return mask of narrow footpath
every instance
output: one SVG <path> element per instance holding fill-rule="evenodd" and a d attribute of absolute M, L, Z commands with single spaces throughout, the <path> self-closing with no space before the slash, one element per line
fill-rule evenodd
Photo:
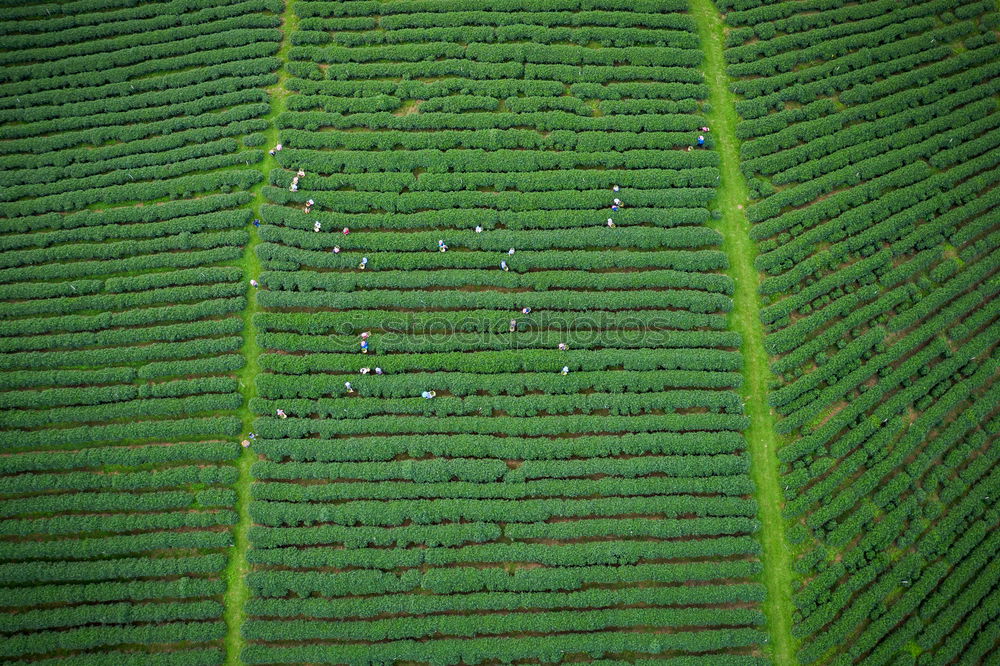
<path fill-rule="evenodd" d="M 238 519 L 233 531 L 234 538 L 225 574 L 227 587 L 224 599 L 224 617 L 227 627 L 227 633 L 224 641 L 227 666 L 241 664 L 240 655 L 243 648 L 242 626 L 245 618 L 245 605 L 250 593 L 245 580 L 248 572 L 247 553 L 249 546 L 248 534 L 251 524 L 249 509 L 251 498 L 251 467 L 257 456 L 251 447 L 243 450 L 237 462 L 239 477 L 234 487 L 237 494 L 236 509 Z M 243 423 L 243 438 L 250 434 L 255 416 L 249 409 L 249 401 L 257 396 L 255 381 L 259 368 L 258 360 L 259 350 L 253 325 L 253 315 L 258 312 L 257 289 L 250 285 L 250 279 L 259 280 L 262 269 L 255 249 L 260 242 L 259 232 L 251 223 L 249 230 L 250 237 L 242 261 L 248 292 L 248 305 L 243 314 L 244 324 L 244 343 L 241 352 L 247 363 L 237 375 L 244 401 L 238 413 Z M 287 93 L 284 88 L 291 34 L 297 27 L 298 19 L 293 12 L 294 0 L 286 0 L 281 23 L 282 41 L 277 55 L 282 61 L 277 83 L 268 89 L 271 108 L 265 118 L 269 123 L 263 148 L 268 151 L 278 143 L 278 130 L 274 120 L 284 110 Z M 254 197 L 250 205 L 253 211 L 252 219 L 261 219 L 262 207 L 266 202 L 263 190 L 271 170 L 279 167 L 277 160 L 265 152 L 264 158 L 258 166 L 265 178 L 250 190 Z"/>
<path fill-rule="evenodd" d="M 724 26 L 720 13 L 711 0 L 691 0 L 690 4 L 705 55 L 704 69 L 710 92 L 711 111 L 707 115 L 714 147 L 720 153 L 720 185 L 716 202 L 722 218 L 712 226 L 724 236 L 723 247 L 729 259 L 729 274 L 735 281 L 734 308 L 730 316 L 730 327 L 741 334 L 744 363 L 744 380 L 741 392 L 751 424 L 746 433 L 751 461 L 750 474 L 755 485 L 761 529 L 763 577 L 767 593 L 764 609 L 768 624 L 770 653 L 775 666 L 795 666 L 797 645 L 792 635 L 792 572 L 782 513 L 783 499 L 777 455 L 778 441 L 774 428 L 774 416 L 767 403 L 767 394 L 772 376 L 763 342 L 764 336 L 758 294 L 760 278 L 753 265 L 758 249 L 749 236 L 750 226 L 744 211 L 749 202 L 746 184 L 739 166 L 739 143 L 734 132 L 738 120 L 724 60 Z"/>

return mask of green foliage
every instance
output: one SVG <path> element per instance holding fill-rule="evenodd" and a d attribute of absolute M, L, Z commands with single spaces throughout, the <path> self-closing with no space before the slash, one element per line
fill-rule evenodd
<path fill-rule="evenodd" d="M 255 147 L 264 145 L 266 141 L 266 136 L 262 133 L 257 132 L 245 135 L 242 139 L 243 145 L 247 147 Z"/>
<path fill-rule="evenodd" d="M 995 402 L 995 359 L 989 357 L 999 335 L 992 322 L 998 255 L 983 215 L 995 206 L 994 185 L 997 179 L 996 40 L 976 24 L 996 22 L 996 6 L 980 2 L 847 3 L 834 0 L 771 3 L 745 0 L 726 3 L 731 31 L 726 55 L 744 119 L 740 126 L 742 169 L 757 200 L 747 211 L 761 250 L 754 266 L 763 273 L 765 344 L 781 379 L 769 401 L 783 416 L 775 428 L 789 439 L 780 451 L 787 502 L 784 509 L 802 553 L 794 568 L 804 581 L 794 596 L 799 663 L 949 663 L 957 658 L 975 663 L 988 648 L 983 616 L 966 615 L 974 605 L 983 603 L 995 579 L 979 554 L 995 546 L 986 535 L 998 521 L 980 502 L 998 487 L 990 469 L 996 452 L 984 450 L 991 424 L 980 405 Z M 975 572 L 984 577 L 981 585 L 967 583 Z"/>
<path fill-rule="evenodd" d="M 114 0 L 83 0 L 70 7 L 5 7 L 2 30 L 12 41 L 3 56 L 0 164 L 5 233 L 0 243 L 0 297 L 4 302 L 0 340 L 0 444 L 6 453 L 0 461 L 0 577 L 5 618 L 2 657 L 42 664 L 210 664 L 221 660 L 223 573 L 234 541 L 236 466 L 242 422 L 235 414 L 243 403 L 233 372 L 242 367 L 243 319 L 233 315 L 247 307 L 244 269 L 233 265 L 248 245 L 250 188 L 264 179 L 257 166 L 264 152 L 240 148 L 264 145 L 270 101 L 264 88 L 277 84 L 280 1 L 246 0 L 212 6 L 200 0 L 170 0 L 155 7 Z"/>

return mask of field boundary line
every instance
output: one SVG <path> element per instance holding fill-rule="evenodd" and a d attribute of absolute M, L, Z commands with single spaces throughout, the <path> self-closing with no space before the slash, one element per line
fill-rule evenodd
<path fill-rule="evenodd" d="M 225 573 L 224 617 L 227 627 L 224 643 L 226 665 L 242 665 L 240 657 L 244 644 L 242 629 L 246 614 L 245 606 L 250 594 L 245 578 L 249 570 L 247 559 L 249 542 L 252 465 L 257 456 L 251 447 L 242 450 L 237 462 L 239 476 L 234 486 L 237 496 L 235 508 L 238 518 L 233 530 L 233 543 Z M 250 400 L 257 397 L 255 380 L 259 370 L 258 358 L 259 350 L 253 325 L 253 317 L 259 310 L 256 291 L 249 281 L 259 279 L 262 269 L 255 249 L 260 242 L 257 227 L 249 225 L 249 239 L 241 262 L 247 287 L 247 307 L 243 313 L 244 325 L 244 343 L 241 353 L 246 361 L 245 365 L 237 375 L 244 402 L 238 413 L 243 423 L 243 436 L 250 432 L 255 418 L 249 407 Z M 274 119 L 286 109 L 284 83 L 288 76 L 286 69 L 291 33 L 297 28 L 298 18 L 293 11 L 294 0 L 285 0 L 281 24 L 282 40 L 277 56 L 281 61 L 277 83 L 267 89 L 270 100 L 270 111 L 265 117 L 270 126 L 263 132 L 266 138 L 263 148 L 267 152 L 277 144 L 278 130 Z M 262 207 L 266 202 L 263 190 L 271 170 L 280 167 L 275 158 L 265 151 L 264 157 L 258 166 L 265 178 L 250 190 L 252 197 L 253 220 L 261 218 Z"/>
<path fill-rule="evenodd" d="M 764 609 L 767 620 L 771 658 L 777 666 L 797 666 L 796 642 L 792 635 L 792 579 L 782 508 L 784 504 L 777 453 L 779 442 L 774 427 L 774 415 L 766 400 L 772 378 L 760 315 L 759 288 L 761 280 L 753 264 L 759 250 L 750 236 L 750 226 L 745 213 L 749 200 L 746 183 L 739 165 L 739 143 L 735 131 L 738 120 L 724 57 L 725 34 L 722 18 L 712 0 L 691 0 L 690 7 L 701 40 L 711 109 L 707 114 L 712 140 L 720 155 L 720 181 L 716 203 L 722 217 L 711 225 L 723 235 L 723 248 L 729 260 L 729 274 L 735 281 L 734 308 L 730 315 L 730 328 L 741 333 L 744 381 L 740 391 L 751 423 L 746 433 L 750 457 L 750 472 L 754 485 L 761 527 L 763 578 L 767 593 Z"/>

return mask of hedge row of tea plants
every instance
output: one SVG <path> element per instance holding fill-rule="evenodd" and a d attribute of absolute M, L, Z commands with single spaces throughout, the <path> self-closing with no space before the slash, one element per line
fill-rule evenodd
<path fill-rule="evenodd" d="M 996 295 L 1000 287 L 1000 239 L 997 214 L 1000 147 L 998 12 L 994 3 L 941 0 L 886 2 L 724 0 L 728 68 L 738 100 L 741 165 L 755 202 L 746 209 L 760 250 L 762 317 L 775 378 L 769 401 L 777 413 L 788 534 L 795 557 L 794 626 L 801 664 L 984 664 L 996 655 L 996 610 L 997 572 L 984 553 L 996 552 L 998 478 L 996 438 L 1000 430 L 997 344 L 1000 338 Z"/>
<path fill-rule="evenodd" d="M 717 153 L 693 146 L 705 123 L 699 44 L 685 3 L 605 0 L 516 0 L 486 7 L 467 2 L 298 2 L 299 30 L 292 34 L 286 111 L 277 117 L 283 149 L 267 183 L 258 253 L 264 267 L 254 324 L 263 350 L 257 382 L 255 451 L 248 607 L 243 658 L 248 663 L 457 663 L 638 655 L 720 665 L 762 663 L 763 623 L 756 511 L 743 436 L 739 337 L 725 329 L 733 288 L 719 234 L 707 226 L 719 176 Z"/>
<path fill-rule="evenodd" d="M 241 352 L 247 286 L 241 265 L 251 220 L 249 188 L 262 180 L 254 135 L 267 128 L 268 88 L 277 82 L 280 2 L 272 0 L 134 2 L 84 0 L 77 2 L 4 6 L 0 23 L 4 44 L 0 85 L 0 520 L 0 661 L 91 665 L 96 663 L 211 664 L 223 661 L 225 570 L 233 543 L 236 497 L 240 394 L 236 373 L 246 364 Z"/>

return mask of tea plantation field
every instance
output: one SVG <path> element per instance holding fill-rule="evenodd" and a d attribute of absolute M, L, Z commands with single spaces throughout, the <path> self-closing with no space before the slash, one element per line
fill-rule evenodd
<path fill-rule="evenodd" d="M 1000 214 L 1000 8 L 995 0 L 164 0 L 77 0 L 43 3 L 0 2 L 0 663 L 49 665 L 368 664 L 666 664 L 670 666 L 1000 665 Z"/>

